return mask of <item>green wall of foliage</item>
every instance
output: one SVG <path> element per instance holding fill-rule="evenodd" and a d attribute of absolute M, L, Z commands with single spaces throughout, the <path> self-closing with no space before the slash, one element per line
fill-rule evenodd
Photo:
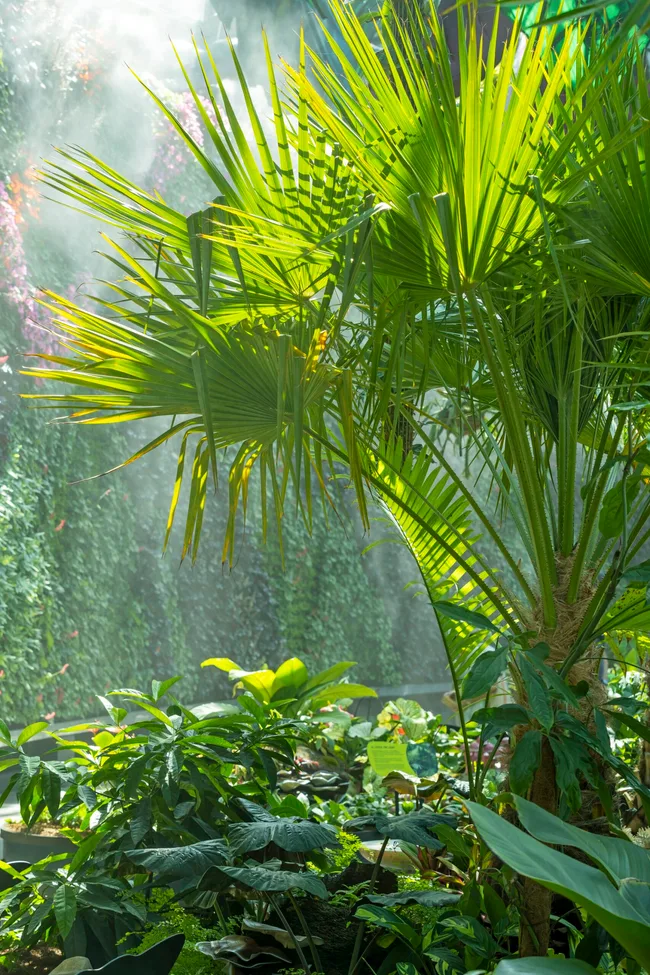
<path fill-rule="evenodd" d="M 174 546 L 163 559 L 161 552 L 168 479 L 154 461 L 98 478 L 92 477 L 117 463 L 133 447 L 119 430 L 99 427 L 92 431 L 50 423 L 48 417 L 15 404 L 5 419 L 0 476 L 0 710 L 5 720 L 19 722 L 54 713 L 57 719 L 95 713 L 94 695 L 114 686 L 140 686 L 175 673 L 185 674 L 184 697 L 204 698 L 227 691 L 223 678 L 199 672 L 199 661 L 215 654 L 230 656 L 253 668 L 266 661 L 274 667 L 287 655 L 297 654 L 321 668 L 342 659 L 359 660 L 359 677 L 381 684 L 398 681 L 401 673 L 391 637 L 392 625 L 376 584 L 367 577 L 353 526 L 317 515 L 311 538 L 301 523 L 288 521 L 285 531 L 285 570 L 274 535 L 263 546 L 260 532 L 252 526 L 232 573 L 221 568 L 220 547 L 225 520 L 223 493 L 211 503 L 201 557 L 195 565 L 180 564 Z"/>

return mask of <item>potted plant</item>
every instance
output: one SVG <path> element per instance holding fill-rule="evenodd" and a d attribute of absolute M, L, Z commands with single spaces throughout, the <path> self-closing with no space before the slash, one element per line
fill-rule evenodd
<path fill-rule="evenodd" d="M 73 838 L 83 837 L 87 825 L 84 821 L 85 808 L 82 796 L 79 792 L 80 770 L 74 762 L 47 760 L 49 755 L 58 753 L 59 745 L 54 739 L 49 742 L 50 748 L 42 747 L 42 739 L 37 739 L 48 727 L 47 722 L 35 722 L 19 732 L 14 740 L 5 723 L 0 721 L 0 768 L 11 773 L 0 800 L 0 808 L 10 793 L 15 792 L 20 809 L 20 818 L 6 820 L 0 829 L 4 861 L 26 860 L 33 864 L 51 855 L 74 854 L 76 847 Z M 39 749 L 30 748 L 35 739 L 39 740 Z"/>

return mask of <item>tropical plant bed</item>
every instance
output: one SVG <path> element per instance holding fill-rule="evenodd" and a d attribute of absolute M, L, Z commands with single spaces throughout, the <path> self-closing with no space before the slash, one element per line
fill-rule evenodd
<path fill-rule="evenodd" d="M 78 848 L 70 864 L 46 862 L 16 874 L 0 906 L 2 921 L 25 949 L 46 940 L 93 961 L 143 946 L 165 923 L 186 924 L 191 910 L 205 910 L 205 933 L 192 947 L 235 973 L 258 970 L 390 975 L 559 975 L 650 971 L 648 819 L 650 795 L 648 689 L 612 694 L 601 678 L 604 660 L 648 672 L 650 507 L 648 385 L 650 176 L 646 63 L 631 20 L 605 34 L 542 22 L 526 35 L 483 43 L 474 3 L 458 18 L 459 84 L 448 69 L 453 58 L 436 11 L 403 19 L 403 3 L 386 2 L 381 21 L 359 20 L 351 2 L 329 0 L 344 45 L 323 37 L 330 61 L 311 51 L 286 70 L 284 92 L 268 58 L 273 120 L 267 130 L 233 53 L 247 119 L 244 127 L 208 47 L 195 72 L 182 68 L 205 130 L 201 144 L 156 100 L 214 186 L 216 203 L 187 217 L 81 149 L 63 150 L 43 175 L 46 183 L 138 243 L 135 252 L 110 239 L 121 275 L 117 303 L 101 299 L 95 311 L 47 291 L 67 353 L 27 373 L 49 382 L 34 395 L 90 424 L 168 415 L 171 425 L 126 463 L 178 436 L 178 467 L 166 538 L 178 513 L 184 480 L 189 488 L 182 556 L 197 556 L 210 482 L 227 465 L 229 514 L 222 559 L 234 566 L 254 466 L 260 471 L 262 521 L 273 512 L 280 533 L 289 483 L 310 527 L 313 495 L 336 506 L 329 484 L 347 469 L 363 523 L 370 530 L 370 504 L 382 504 L 415 559 L 445 646 L 462 733 L 460 740 L 414 702 L 396 702 L 374 722 L 356 718 L 351 703 L 375 692 L 348 680 L 349 660 L 313 675 L 299 658 L 249 672 L 227 657 L 207 659 L 234 682 L 235 702 L 207 712 L 180 703 L 176 677 L 152 680 L 150 692 L 123 687 L 99 697 L 110 719 L 87 743 L 54 737 L 69 761 L 28 760 L 23 746 L 44 727 L 33 724 L 14 740 L 0 721 L 0 757 L 28 825 L 71 813 L 79 816 Z M 491 484 L 483 504 L 468 466 L 474 456 Z M 454 436 L 468 469 L 453 464 L 445 437 Z M 349 883 L 361 846 L 373 864 Z M 56 395 L 51 380 L 76 386 Z"/>

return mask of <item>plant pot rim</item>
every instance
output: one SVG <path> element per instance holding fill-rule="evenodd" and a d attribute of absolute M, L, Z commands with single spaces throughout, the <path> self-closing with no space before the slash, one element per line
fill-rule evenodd
<path fill-rule="evenodd" d="M 0 829 L 0 838 L 4 841 L 23 843 L 29 844 L 35 846 L 50 846 L 59 844 L 74 848 L 74 845 L 70 839 L 59 832 L 53 833 L 36 833 L 23 829 L 12 829 L 7 823 L 3 823 Z"/>

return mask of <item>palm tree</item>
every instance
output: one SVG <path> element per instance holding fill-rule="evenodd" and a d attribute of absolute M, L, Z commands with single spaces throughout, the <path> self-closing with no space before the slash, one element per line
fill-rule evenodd
<path fill-rule="evenodd" d="M 440 20 L 413 12 L 408 35 L 389 10 L 375 26 L 380 49 L 347 3 L 331 0 L 331 12 L 346 47 L 329 40 L 330 56 L 287 68 L 284 95 L 268 56 L 273 136 L 257 114 L 233 51 L 255 145 L 249 145 L 209 51 L 196 51 L 211 111 L 183 69 L 214 152 L 199 147 L 151 93 L 216 187 L 214 203 L 187 218 L 83 150 L 61 150 L 42 178 L 76 205 L 127 234 L 126 246 L 107 237 L 109 259 L 124 275 L 91 311 L 46 291 L 54 328 L 69 352 L 28 373 L 68 387 L 34 395 L 84 425 L 165 416 L 170 426 L 125 463 L 174 438 L 181 442 L 166 538 L 188 481 L 183 553 L 196 557 L 209 487 L 227 466 L 229 518 L 222 556 L 231 562 L 253 467 L 259 468 L 263 520 L 281 521 L 287 485 L 293 483 L 307 525 L 316 499 L 333 506 L 341 469 L 346 469 L 367 526 L 368 497 L 386 507 L 414 558 L 442 630 L 457 698 L 484 693 L 507 668 L 518 707 L 486 710 L 486 738 L 515 728 L 510 787 L 550 809 L 578 810 L 585 776 L 607 804 L 599 762 L 609 757 L 597 670 L 605 648 L 621 633 L 650 627 L 645 591 L 650 569 L 638 560 L 648 536 L 647 444 L 650 265 L 650 203 L 648 97 L 639 50 L 627 39 L 630 22 L 585 53 L 585 27 L 563 24 L 560 43 L 554 24 L 532 29 L 523 54 L 514 31 L 497 55 L 497 28 L 484 45 L 474 16 L 459 16 L 459 96 Z M 434 437 L 441 399 L 457 418 L 463 445 L 492 485 L 486 500 L 456 470 Z M 550 893 L 525 883 L 520 953 L 545 955 L 549 937 Z M 503 518 L 512 524 L 527 558 L 516 560 L 502 536 Z M 470 790 L 478 798 L 486 769 L 470 767 Z M 482 539 L 499 553 L 499 565 L 486 557 Z"/>

